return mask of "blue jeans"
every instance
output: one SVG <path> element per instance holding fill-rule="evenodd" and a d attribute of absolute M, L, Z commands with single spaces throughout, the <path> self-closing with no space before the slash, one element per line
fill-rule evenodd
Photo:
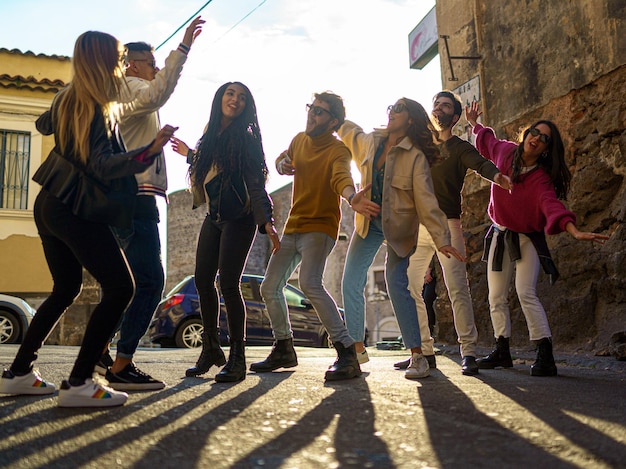
<path fill-rule="evenodd" d="M 299 282 L 300 288 L 311 302 L 329 335 L 330 339 L 333 343 L 340 342 L 347 348 L 354 344 L 340 315 L 335 302 L 323 285 L 323 275 L 327 258 L 334 246 L 335 241 L 324 233 L 317 232 L 297 233 L 283 235 L 280 250 L 271 256 L 261 288 L 261 293 L 265 302 L 271 322 L 275 340 L 291 339 L 293 335 L 289 318 L 287 304 L 283 290 L 288 280 L 300 263 Z"/>
<path fill-rule="evenodd" d="M 117 344 L 117 355 L 121 358 L 132 359 L 140 340 L 146 332 L 154 312 L 161 299 L 164 286 L 164 275 L 161 258 L 161 247 L 158 229 L 157 220 L 134 218 L 132 230 L 115 230 L 124 251 L 134 277 L 136 285 L 135 295 L 131 303 L 123 315 L 120 327 L 120 338 Z"/>
<path fill-rule="evenodd" d="M 405 257 L 399 257 L 392 248 L 388 245 L 386 262 L 385 275 L 391 301 L 401 332 L 404 344 L 407 349 L 411 349 L 417 347 L 421 347 L 421 340 L 420 327 L 417 312 L 416 303 L 409 290 L 409 286 L 407 270 L 409 265 L 409 260 L 412 253 Z"/>
<path fill-rule="evenodd" d="M 345 319 L 349 334 L 358 342 L 363 342 L 365 337 L 365 289 L 367 281 L 367 274 L 375 256 L 384 240 L 380 217 L 370 222 L 368 233 L 363 239 L 354 231 L 347 253 L 342 282 L 342 291 L 345 313 Z"/>
<path fill-rule="evenodd" d="M 367 280 L 367 273 L 379 248 L 384 240 L 381 220 L 378 218 L 371 221 L 366 238 L 361 238 L 358 234 L 354 233 L 348 250 L 342 283 L 342 289 L 347 327 L 350 334 L 355 340 L 360 342 L 364 341 L 365 321 L 365 297 L 364 292 Z M 407 348 L 417 347 L 421 346 L 421 342 L 416 305 L 408 288 L 408 277 L 407 270 L 409 262 L 409 256 L 400 259 L 389 245 L 387 251 L 385 274 L 388 291 L 392 306 L 400 327 L 404 342 Z"/>

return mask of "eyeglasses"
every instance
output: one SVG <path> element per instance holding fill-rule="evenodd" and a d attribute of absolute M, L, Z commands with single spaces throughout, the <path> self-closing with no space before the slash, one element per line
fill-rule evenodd
<path fill-rule="evenodd" d="M 397 114 L 398 113 L 403 112 L 408 107 L 403 103 L 395 103 L 397 104 L 389 105 L 387 108 L 387 113 L 393 112 Z"/>
<path fill-rule="evenodd" d="M 311 113 L 316 116 L 320 116 L 324 113 L 328 113 L 332 118 L 336 117 L 329 111 L 324 108 L 319 106 L 315 106 L 311 104 L 306 104 L 307 112 Z"/>
<path fill-rule="evenodd" d="M 551 138 L 549 135 L 541 133 L 538 129 L 533 127 L 529 131 L 530 135 L 534 137 L 539 137 L 539 139 L 542 143 L 547 144 L 551 143 Z"/>
<path fill-rule="evenodd" d="M 158 68 L 156 67 L 156 63 L 154 60 L 144 59 L 130 59 L 129 61 L 139 62 L 143 61 L 146 62 L 149 67 L 154 68 Z"/>

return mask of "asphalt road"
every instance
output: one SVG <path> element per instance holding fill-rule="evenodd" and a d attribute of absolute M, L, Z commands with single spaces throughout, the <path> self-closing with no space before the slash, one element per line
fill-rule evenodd
<path fill-rule="evenodd" d="M 609 358 L 559 357 L 559 377 L 546 378 L 529 377 L 530 353 L 519 352 L 514 369 L 482 371 L 478 377 L 464 377 L 459 370 L 460 357 L 448 346 L 430 377 L 417 381 L 408 380 L 391 366 L 407 352 L 368 349 L 371 361 L 363 366 L 363 377 L 345 382 L 324 383 L 323 372 L 334 360 L 334 350 L 297 348 L 300 365 L 290 371 L 261 374 L 249 373 L 244 381 L 236 384 L 214 383 L 215 367 L 204 378 L 184 378 L 184 370 L 195 362 L 198 351 L 175 349 L 141 349 L 135 358 L 140 368 L 169 384 L 164 390 L 132 393 L 126 406 L 102 410 L 57 408 L 56 397 L 0 396 L 0 467 L 19 468 L 335 468 L 352 467 L 375 468 L 626 468 L 626 363 Z M 69 373 L 78 348 L 46 345 L 41 351 L 38 366 L 44 377 L 58 385 Z M 248 347 L 248 362 L 266 358 L 269 347 Z M 18 348 L 0 345 L 0 364 L 9 364 Z"/>

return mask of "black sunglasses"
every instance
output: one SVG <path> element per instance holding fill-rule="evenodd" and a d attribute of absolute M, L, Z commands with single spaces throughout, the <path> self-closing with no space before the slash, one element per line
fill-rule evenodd
<path fill-rule="evenodd" d="M 324 113 L 328 113 L 332 118 L 336 117 L 329 111 L 322 107 L 313 105 L 311 104 L 306 104 L 307 112 L 309 112 L 313 114 L 313 115 L 318 116 L 322 115 Z"/>
<path fill-rule="evenodd" d="M 393 112 L 397 114 L 398 113 L 403 112 L 408 107 L 403 103 L 395 103 L 397 104 L 389 105 L 387 108 L 387 113 Z"/>
<path fill-rule="evenodd" d="M 539 137 L 539 139 L 542 143 L 547 144 L 551 143 L 551 138 L 549 135 L 541 133 L 538 129 L 533 127 L 529 131 L 530 135 L 534 137 Z"/>

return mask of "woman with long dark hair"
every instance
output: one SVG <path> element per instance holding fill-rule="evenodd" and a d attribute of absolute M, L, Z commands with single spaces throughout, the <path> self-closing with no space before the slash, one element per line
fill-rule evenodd
<path fill-rule="evenodd" d="M 551 282 L 557 281 L 558 273 L 547 246 L 545 234 L 556 234 L 566 231 L 576 239 L 604 243 L 608 237 L 597 233 L 579 231 L 576 226 L 576 217 L 559 199 L 565 199 L 570 185 L 571 176 L 565 161 L 564 145 L 559 130 L 553 122 L 543 119 L 537 121 L 523 132 L 520 143 L 497 139 L 493 130 L 476 123 L 481 113 L 477 102 L 473 102 L 466 110 L 466 116 L 476 136 L 476 146 L 482 155 L 495 163 L 502 173 L 510 176 L 514 188 L 509 191 L 492 184 L 488 212 L 493 224 L 486 237 L 483 259 L 488 261 L 487 277 L 489 288 L 490 313 L 497 347 L 487 356 L 476 361 L 481 369 L 513 366 L 509 348 L 511 329 L 508 296 L 510 282 L 515 268 L 515 286 L 522 310 L 526 319 L 531 341 L 537 343 L 537 357 L 530 369 L 531 376 L 555 376 L 557 372 L 552 350 L 552 336 L 545 311 L 536 294 L 536 288 L 540 267 L 550 276 Z"/>
<path fill-rule="evenodd" d="M 68 380 L 63 381 L 57 403 L 62 407 L 100 407 L 122 405 L 128 396 L 91 379 L 94 369 L 108 340 L 134 293 L 134 283 L 125 258 L 108 224 L 95 218 L 85 202 L 84 194 L 76 190 L 76 168 L 106 186 L 114 179 L 126 179 L 131 188 L 128 192 L 133 199 L 137 188 L 134 175 L 146 170 L 169 140 L 175 128 L 165 126 L 150 145 L 126 153 L 116 130 L 115 105 L 123 85 L 121 64 L 123 49 L 114 37 L 106 33 L 89 31 L 77 38 L 72 61 L 73 79 L 54 99 L 52 107 L 37 120 L 37 129 L 46 136 L 54 133 L 56 146 L 32 178 L 43 186 L 34 204 L 34 217 L 54 284 L 51 295 L 40 306 L 10 368 L 4 371 L 0 384 L 0 392 L 12 394 L 53 394 L 55 386 L 43 380 L 33 366 L 39 349 L 64 312 L 73 302 L 81 290 L 84 266 L 101 285 L 101 301 L 94 309 L 88 322 L 80 350 Z M 115 208 L 118 220 L 132 218 L 133 205 Z M 83 204 L 80 216 L 74 213 L 79 202 Z"/>
<path fill-rule="evenodd" d="M 443 255 L 464 259 L 450 243 L 450 234 L 445 214 L 440 210 L 434 191 L 429 167 L 437 161 L 439 153 L 434 141 L 439 136 L 422 106 L 412 99 L 402 98 L 388 108 L 388 127 L 367 134 L 353 122 L 346 120 L 338 132 L 343 142 L 350 148 L 361 173 L 361 183 L 366 187 L 371 184 L 371 200 L 381 207 L 380 214 L 370 218 L 356 212 L 355 229 L 347 254 L 342 285 L 346 324 L 351 335 L 356 341 L 355 347 L 361 364 L 369 360 L 364 345 L 365 298 L 364 293 L 368 270 L 381 244 L 386 240 L 387 252 L 385 273 L 389 296 L 401 330 L 403 342 L 413 355 L 404 377 L 411 379 L 429 376 L 429 365 L 422 353 L 420 332 L 415 301 L 409 292 L 407 271 L 410 256 L 415 250 L 420 222 L 425 225 Z"/>
<path fill-rule="evenodd" d="M 207 202 L 208 212 L 199 235 L 196 257 L 195 281 L 199 296 L 204 329 L 202 351 L 196 365 L 185 372 L 188 377 L 206 373 L 212 365 L 227 365 L 214 377 L 217 382 L 230 382 L 244 380 L 246 372 L 245 347 L 246 312 L 240 286 L 241 276 L 258 226 L 259 232 L 269 234 L 275 252 L 281 245 L 273 224 L 271 200 L 264 187 L 268 174 L 254 100 L 248 88 L 240 82 L 230 82 L 221 86 L 215 94 L 208 125 L 194 152 L 180 139 L 172 138 L 174 150 L 188 157 L 189 171 L 195 207 Z M 220 286 L 227 312 L 230 346 L 228 363 L 219 343 L 219 297 L 215 282 L 218 271 Z"/>

